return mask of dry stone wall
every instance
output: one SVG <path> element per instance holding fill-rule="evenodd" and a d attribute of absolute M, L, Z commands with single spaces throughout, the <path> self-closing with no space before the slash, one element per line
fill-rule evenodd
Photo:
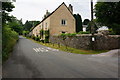
<path fill-rule="evenodd" d="M 50 42 L 53 43 L 59 44 L 75 48 L 80 49 L 91 49 L 100 50 L 104 50 L 119 49 L 120 47 L 120 35 L 94 35 L 95 41 L 92 41 L 92 35 L 88 34 L 84 35 L 83 33 L 82 35 L 72 36 L 65 37 L 57 36 L 50 36 Z"/>

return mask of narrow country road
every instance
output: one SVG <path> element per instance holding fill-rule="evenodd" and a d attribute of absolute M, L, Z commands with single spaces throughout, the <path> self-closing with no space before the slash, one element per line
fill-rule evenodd
<path fill-rule="evenodd" d="M 44 46 L 27 39 L 21 36 L 20 35 L 18 43 L 15 45 L 13 53 L 3 66 L 3 78 L 118 78 L 118 57 L 116 56 L 98 56 L 90 55 L 74 54 L 61 51 L 47 47 Z"/>

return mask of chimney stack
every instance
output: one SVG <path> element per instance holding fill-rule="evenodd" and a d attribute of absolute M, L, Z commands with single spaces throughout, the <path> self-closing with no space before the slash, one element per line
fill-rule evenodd
<path fill-rule="evenodd" d="M 49 15 L 48 10 L 46 10 L 46 17 Z"/>
<path fill-rule="evenodd" d="M 68 8 L 71 12 L 72 14 L 73 12 L 73 7 L 70 3 Z"/>

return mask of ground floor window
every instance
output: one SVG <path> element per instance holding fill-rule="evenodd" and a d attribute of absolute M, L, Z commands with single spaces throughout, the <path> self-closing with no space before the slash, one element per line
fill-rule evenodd
<path fill-rule="evenodd" d="M 61 32 L 64 34 L 67 32 L 63 31 Z"/>
<path fill-rule="evenodd" d="M 61 20 L 61 25 L 64 25 L 62 26 L 67 25 L 67 21 L 64 19 Z"/>

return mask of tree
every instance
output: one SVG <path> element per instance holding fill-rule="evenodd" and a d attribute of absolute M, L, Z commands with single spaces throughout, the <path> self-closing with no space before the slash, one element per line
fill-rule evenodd
<path fill-rule="evenodd" d="M 95 22 L 94 21 L 90 21 L 88 24 L 88 25 L 86 29 L 86 31 L 89 31 L 91 33 L 95 33 L 98 28 Z"/>
<path fill-rule="evenodd" d="M 83 25 L 89 25 L 87 24 L 91 21 L 89 19 L 85 19 L 83 22 Z"/>
<path fill-rule="evenodd" d="M 2 24 L 4 25 L 6 22 L 11 21 L 11 17 L 10 17 L 8 12 L 10 12 L 14 10 L 12 9 L 16 7 L 11 3 L 13 2 L 2 2 Z"/>
<path fill-rule="evenodd" d="M 27 20 L 24 25 L 24 30 L 29 31 L 30 31 L 30 29 L 34 26 Z"/>
<path fill-rule="evenodd" d="M 39 23 L 39 21 L 29 21 L 27 20 L 24 25 L 24 30 L 29 31 L 34 27 L 38 25 Z"/>
<path fill-rule="evenodd" d="M 11 23 L 13 19 L 13 16 L 9 16 L 9 12 L 11 12 L 14 7 L 14 5 L 10 2 L 2 2 L 2 27 L 3 25 L 2 32 L 2 58 L 4 62 L 9 56 L 9 53 L 12 51 L 13 47 L 18 39 L 18 35 L 14 30 L 13 31 L 11 27 L 13 26 L 9 25 L 9 23 Z"/>
<path fill-rule="evenodd" d="M 76 32 L 78 32 L 82 31 L 82 20 L 80 15 L 79 14 L 75 15 L 77 14 L 74 14 L 74 17 L 76 21 Z"/>
<path fill-rule="evenodd" d="M 23 26 L 20 25 L 20 22 L 19 24 L 16 20 L 16 22 L 11 22 L 7 24 L 10 26 L 11 30 L 15 31 L 20 34 L 22 34 Z"/>
<path fill-rule="evenodd" d="M 120 1 L 118 2 L 98 2 L 95 6 L 95 14 L 97 21 L 98 22 L 105 26 L 107 26 L 113 30 L 116 34 L 120 34 L 120 26 L 119 21 L 120 23 L 120 17 L 119 19 L 120 15 Z"/>
<path fill-rule="evenodd" d="M 38 25 L 40 22 L 41 21 L 29 21 L 30 25 L 31 23 L 33 27 Z"/>

